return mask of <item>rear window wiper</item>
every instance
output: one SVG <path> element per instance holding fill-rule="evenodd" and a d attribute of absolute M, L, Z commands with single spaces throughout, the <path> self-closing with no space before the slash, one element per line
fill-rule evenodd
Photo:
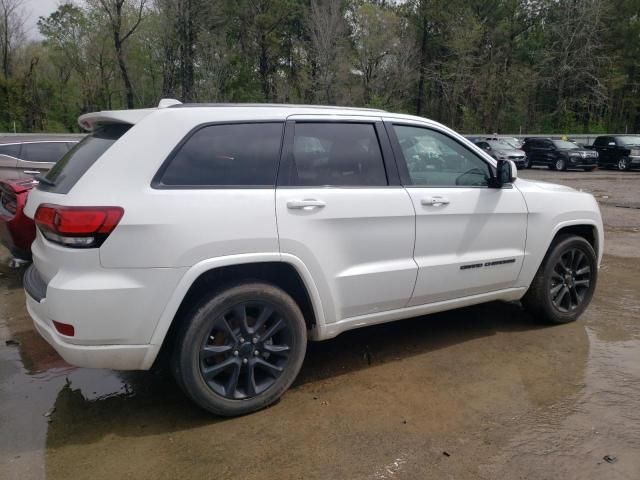
<path fill-rule="evenodd" d="M 55 186 L 55 182 L 51 181 L 41 174 L 34 177 L 35 179 L 36 180 L 49 186 Z"/>

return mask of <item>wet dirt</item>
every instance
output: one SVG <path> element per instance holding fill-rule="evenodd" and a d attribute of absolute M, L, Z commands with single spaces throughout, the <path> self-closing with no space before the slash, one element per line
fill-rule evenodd
<path fill-rule="evenodd" d="M 406 479 L 421 478 L 640 479 L 640 252 L 640 210 L 618 207 L 614 204 L 640 202 L 640 173 L 607 172 L 556 172 L 534 169 L 520 175 L 561 183 L 593 192 L 600 202 L 606 226 L 606 251 L 594 302 L 577 323 L 551 327 L 538 325 L 517 303 L 495 303 L 353 331 L 326 342 L 311 343 L 300 377 L 279 403 L 253 415 L 232 419 L 216 419 L 193 406 L 164 372 L 121 372 L 81 369 L 66 365 L 35 332 L 25 311 L 19 271 L 0 268 L 0 478 L 173 478 L 178 477 L 268 479 Z"/>

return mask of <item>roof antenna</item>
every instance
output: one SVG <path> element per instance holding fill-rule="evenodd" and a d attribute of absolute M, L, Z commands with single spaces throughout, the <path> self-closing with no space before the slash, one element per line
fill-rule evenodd
<path fill-rule="evenodd" d="M 158 105 L 158 108 L 166 108 L 175 105 L 179 105 L 183 103 L 176 99 L 166 98 L 162 98 L 164 99 L 161 99 Z"/>

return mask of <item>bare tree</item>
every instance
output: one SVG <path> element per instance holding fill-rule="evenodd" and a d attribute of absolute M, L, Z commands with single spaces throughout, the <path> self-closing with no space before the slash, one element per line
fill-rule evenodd
<path fill-rule="evenodd" d="M 341 0 L 311 0 L 310 12 L 307 24 L 307 28 L 310 40 L 310 44 L 314 59 L 314 70 L 316 89 L 316 100 L 322 102 L 335 103 L 334 85 L 341 48 L 340 44 L 346 30 Z"/>
<path fill-rule="evenodd" d="M 138 28 L 142 20 L 145 7 L 147 0 L 98 0 L 100 7 L 107 16 L 111 28 L 116 56 L 122 79 L 125 88 L 126 104 L 127 108 L 134 108 L 134 98 L 133 87 L 130 79 L 124 54 L 124 44 Z M 129 9 L 131 12 L 131 19 L 130 21 L 128 13 Z"/>
<path fill-rule="evenodd" d="M 2 71 L 5 78 L 8 78 L 11 74 L 11 63 L 13 51 L 16 45 L 20 43 L 24 35 L 24 25 L 25 19 L 22 11 L 22 7 L 24 0 L 0 0 L 0 52 L 2 63 Z"/>

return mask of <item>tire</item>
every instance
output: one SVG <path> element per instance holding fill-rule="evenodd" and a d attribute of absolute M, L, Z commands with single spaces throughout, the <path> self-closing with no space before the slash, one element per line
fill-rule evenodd
<path fill-rule="evenodd" d="M 552 167 L 554 170 L 561 171 L 565 171 L 566 169 L 566 162 L 564 159 L 560 158 L 555 160 Z"/>
<path fill-rule="evenodd" d="M 172 370 L 177 382 L 188 396 L 202 408 L 217 415 L 226 417 L 242 415 L 262 409 L 277 401 L 295 380 L 305 357 L 307 337 L 305 321 L 299 306 L 286 292 L 270 284 L 251 282 L 234 286 L 213 294 L 203 300 L 184 320 L 178 334 L 172 357 Z"/>
<path fill-rule="evenodd" d="M 564 235 L 559 237 L 552 243 L 528 290 L 522 300 L 523 306 L 535 316 L 536 320 L 546 323 L 557 324 L 562 324 L 574 321 L 582 314 L 589 304 L 593 296 L 597 281 L 597 257 L 592 247 L 585 238 L 573 235 Z M 583 283 L 587 280 L 588 284 Z"/>
<path fill-rule="evenodd" d="M 629 166 L 629 160 L 626 158 L 620 158 L 617 163 L 617 168 L 619 171 L 623 171 L 628 170 Z"/>
<path fill-rule="evenodd" d="M 527 157 L 525 161 L 524 169 L 531 169 L 532 165 L 531 159 Z"/>

